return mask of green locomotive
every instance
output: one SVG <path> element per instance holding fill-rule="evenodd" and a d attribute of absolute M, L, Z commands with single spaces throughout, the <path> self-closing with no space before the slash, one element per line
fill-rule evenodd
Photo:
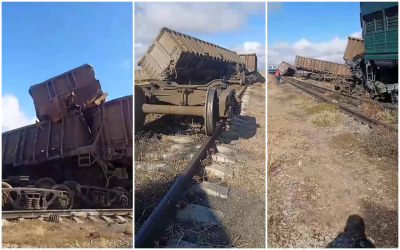
<path fill-rule="evenodd" d="M 398 104 L 398 2 L 360 2 L 360 22 L 362 29 L 362 34 L 363 40 L 357 41 L 349 37 L 349 41 L 344 58 L 346 63 L 353 75 L 363 86 L 370 94 L 372 98 Z"/>

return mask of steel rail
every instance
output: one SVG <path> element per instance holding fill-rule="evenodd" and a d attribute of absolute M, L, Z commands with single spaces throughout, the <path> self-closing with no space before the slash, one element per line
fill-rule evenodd
<path fill-rule="evenodd" d="M 396 127 L 389 125 L 383 123 L 379 121 L 365 115 L 359 112 L 349 108 L 345 106 L 335 102 L 331 99 L 327 97 L 313 91 L 305 87 L 289 81 L 285 81 L 292 85 L 320 99 L 325 100 L 323 101 L 339 106 L 337 107 L 357 120 L 371 127 L 380 126 L 384 126 L 392 130 L 396 131 L 398 130 Z"/>
<path fill-rule="evenodd" d="M 177 211 L 176 205 L 183 197 L 185 192 L 190 186 L 192 182 L 192 178 L 201 170 L 202 166 L 201 161 L 206 159 L 209 147 L 210 149 L 225 125 L 225 121 L 220 120 L 213 135 L 207 138 L 207 139 L 188 164 L 185 169 L 171 187 L 147 220 L 145 222 L 139 231 L 135 236 L 135 248 L 146 248 L 153 247 L 155 244 L 154 240 L 164 233 L 172 217 Z M 244 85 L 238 93 L 236 97 L 241 98 L 248 85 Z"/>
<path fill-rule="evenodd" d="M 324 87 L 315 85 L 316 84 L 309 83 L 296 79 L 286 77 L 282 77 L 284 81 L 292 81 L 309 86 L 312 88 L 315 88 L 323 91 L 327 91 L 331 93 L 336 94 L 349 98 L 361 101 L 362 102 L 369 102 L 378 104 L 386 108 L 394 110 L 398 109 L 398 105 L 396 105 L 394 104 L 381 102 L 374 100 L 363 99 L 359 97 L 350 95 L 343 93 L 338 92 Z"/>
<path fill-rule="evenodd" d="M 78 216 L 82 217 L 87 216 L 98 216 L 129 215 L 133 215 L 133 209 L 74 209 L 72 210 L 22 210 L 14 211 L 16 210 L 8 211 L 2 211 L 2 219 L 15 219 L 22 218 L 29 219 L 38 218 L 46 218 L 52 215 L 57 215 L 61 217 L 65 217 Z"/>
<path fill-rule="evenodd" d="M 165 231 L 168 224 L 167 223 L 171 218 L 171 214 L 175 214 L 177 210 L 176 204 L 183 198 L 185 191 L 190 187 L 193 177 L 201 170 L 202 166 L 201 161 L 206 159 L 208 149 L 212 147 L 212 145 L 217 138 L 225 124 L 221 120 L 212 136 L 208 137 L 199 150 L 193 157 L 184 170 L 169 190 L 135 236 L 135 248 L 151 247 L 155 246 L 153 240 Z"/>

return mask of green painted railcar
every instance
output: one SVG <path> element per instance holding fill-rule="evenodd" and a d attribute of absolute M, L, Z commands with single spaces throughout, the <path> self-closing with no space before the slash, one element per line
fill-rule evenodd
<path fill-rule="evenodd" d="M 394 103 L 398 103 L 398 2 L 360 2 L 360 19 L 364 44 L 363 60 L 361 64 L 363 69 L 363 78 L 364 86 L 368 89 L 371 94 L 380 99 L 385 99 Z"/>
<path fill-rule="evenodd" d="M 361 23 L 363 31 L 363 36 L 365 47 L 365 60 L 378 60 L 382 59 L 393 60 L 398 60 L 398 2 L 360 2 L 361 18 Z"/>

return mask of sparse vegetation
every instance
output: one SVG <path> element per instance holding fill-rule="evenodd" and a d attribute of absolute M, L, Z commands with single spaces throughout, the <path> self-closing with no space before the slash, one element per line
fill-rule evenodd
<path fill-rule="evenodd" d="M 364 102 L 360 107 L 360 111 L 366 115 L 380 121 L 388 123 L 397 123 L 398 119 L 398 115 L 397 110 L 390 110 L 383 108 L 380 104 L 373 102 Z"/>
<path fill-rule="evenodd" d="M 398 132 L 390 130 L 388 128 L 381 126 L 375 128 L 368 135 L 364 137 L 364 148 L 368 155 L 378 157 L 384 157 L 397 162 L 398 156 Z"/>
<path fill-rule="evenodd" d="M 3 247 L 44 248 L 115 248 L 119 247 L 131 248 L 133 240 L 132 225 L 132 221 L 123 225 L 115 225 L 108 226 L 107 223 L 93 223 L 77 224 L 70 221 L 63 223 L 57 223 L 45 222 L 38 220 L 26 220 L 13 223 L 2 228 L 2 243 Z"/>

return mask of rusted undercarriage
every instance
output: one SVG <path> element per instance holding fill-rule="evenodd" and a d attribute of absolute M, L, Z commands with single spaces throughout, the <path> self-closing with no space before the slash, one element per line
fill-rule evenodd
<path fill-rule="evenodd" d="M 174 82 L 161 81 L 157 80 L 150 80 L 148 85 L 135 86 L 135 121 L 136 131 L 140 131 L 144 124 L 146 115 L 151 113 L 162 114 L 184 115 L 191 116 L 199 116 L 204 118 L 205 133 L 210 136 L 214 131 L 218 119 L 223 118 L 231 119 L 235 107 L 238 103 L 235 94 L 235 89 L 228 87 L 229 82 L 225 84 L 222 80 L 218 79 L 210 82 L 204 85 L 180 85 Z"/>

